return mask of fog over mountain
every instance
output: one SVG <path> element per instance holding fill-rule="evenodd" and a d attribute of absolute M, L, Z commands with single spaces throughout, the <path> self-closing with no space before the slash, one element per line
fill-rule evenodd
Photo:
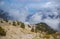
<path fill-rule="evenodd" d="M 0 18 L 6 19 L 17 20 L 30 24 L 34 24 L 42 22 L 45 22 L 46 23 L 54 29 L 59 30 L 60 32 L 59 26 L 60 28 L 59 22 L 60 24 L 60 0 L 44 0 L 46 1 L 42 0 L 28 0 L 30 1 L 26 0 L 8 0 L 10 1 L 6 0 L 1 0 L 0 3 L 0 9 L 2 9 L 4 11 L 1 13 L 0 14 Z M 3 13 L 3 14 L 2 15 L 2 13 Z M 1 12 L 1 10 L 0 11 Z"/>

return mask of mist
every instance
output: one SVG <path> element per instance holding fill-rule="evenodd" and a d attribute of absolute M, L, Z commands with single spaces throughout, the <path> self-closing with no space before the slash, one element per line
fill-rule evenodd
<path fill-rule="evenodd" d="M 60 31 L 60 24 L 59 26 L 60 20 L 60 0 L 46 0 L 44 3 L 44 0 L 43 1 L 41 0 L 32 0 L 34 1 L 30 0 L 32 1 L 24 0 L 26 1 L 22 0 L 8 0 L 10 1 L 6 0 L 1 0 L 0 3 L 0 9 L 1 9 L 8 13 L 8 17 L 7 15 L 8 19 L 16 20 L 29 24 L 36 24 L 42 22 L 46 23 L 47 24 L 54 29 Z M 8 18 L 11 17 L 13 18 Z M 29 2 L 29 3 L 28 4 L 28 2 Z M 6 15 L 5 14 L 5 16 L 6 16 Z"/>

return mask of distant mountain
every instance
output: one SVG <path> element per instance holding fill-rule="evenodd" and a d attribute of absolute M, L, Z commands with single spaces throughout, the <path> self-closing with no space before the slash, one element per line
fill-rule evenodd
<path fill-rule="evenodd" d="M 0 10 L 0 18 L 7 19 L 8 15 L 8 13 L 3 11 L 4 10 Z"/>
<path fill-rule="evenodd" d="M 43 20 L 47 18 L 55 19 L 60 18 L 60 12 L 57 12 L 57 14 L 54 14 L 51 10 L 47 9 L 43 9 L 41 10 L 37 10 L 33 13 L 35 14 L 31 14 L 27 16 L 25 21 L 29 22 L 32 17 L 33 16 L 37 14 L 40 16 L 41 14 L 42 16 L 41 20 Z M 5 10 L 1 10 L 0 8 L 0 18 L 7 19 L 11 19 L 11 20 L 15 18 L 13 16 L 9 16 L 9 13 L 4 11 Z M 60 9 L 56 9 L 59 10 L 60 10 Z"/>
<path fill-rule="evenodd" d="M 13 19 L 13 17 L 8 15 L 10 14 L 9 13 L 4 11 L 5 10 L 1 10 L 0 8 L 0 18 L 5 19 L 3 20 L 7 20 L 11 19 L 9 20 Z"/>
<path fill-rule="evenodd" d="M 48 18 L 52 19 L 56 19 L 60 18 L 60 12 L 59 11 L 60 9 L 57 9 L 56 12 L 49 9 L 39 9 L 41 10 L 37 10 L 33 13 L 35 14 L 32 14 L 28 15 L 26 21 L 28 21 L 29 22 L 31 18 L 31 21 L 33 16 L 33 19 L 34 19 L 35 16 L 36 18 L 36 14 L 41 17 L 41 20 L 47 19 Z M 43 16 L 41 16 L 41 15 L 42 15 Z M 34 21 L 34 20 L 33 20 L 33 21 Z"/>

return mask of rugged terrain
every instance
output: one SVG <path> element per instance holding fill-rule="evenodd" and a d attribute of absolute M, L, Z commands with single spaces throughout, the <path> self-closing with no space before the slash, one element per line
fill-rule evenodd
<path fill-rule="evenodd" d="M 46 24 L 42 25 L 40 23 L 35 25 L 28 25 L 28 24 L 25 24 L 21 22 L 18 22 L 18 21 L 11 21 L 11 20 L 0 20 L 0 26 L 1 28 L 0 28 L 0 39 L 60 39 L 60 33 L 50 28 L 50 27 L 47 27 L 47 25 Z M 38 26 L 38 27 L 35 27 L 35 26 Z M 44 25 L 46 25 L 46 27 Z M 50 29 L 48 30 L 48 29 Z M 47 34 L 47 33 L 49 33 Z M 42 26 L 43 26 L 43 27 Z M 47 28 L 46 28 L 47 27 Z"/>

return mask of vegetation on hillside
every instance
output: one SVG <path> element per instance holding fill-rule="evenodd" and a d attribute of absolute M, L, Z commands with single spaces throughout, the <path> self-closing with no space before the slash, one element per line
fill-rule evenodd
<path fill-rule="evenodd" d="M 6 34 L 5 30 L 1 27 L 0 28 L 0 35 L 2 36 L 6 36 Z"/>
<path fill-rule="evenodd" d="M 13 22 L 13 26 L 16 26 L 16 22 L 14 20 Z"/>
<path fill-rule="evenodd" d="M 11 17 L 8 16 L 8 12 L 4 12 L 6 11 L 0 9 L 0 18 L 4 19 L 4 20 L 8 19 L 7 20 Z"/>
<path fill-rule="evenodd" d="M 8 22 L 7 18 L 6 20 L 3 21 Z"/>
<path fill-rule="evenodd" d="M 20 38 L 21 34 L 22 33 L 23 36 L 22 38 L 24 38 L 24 36 L 26 36 L 28 34 L 29 37 L 31 35 L 32 36 L 33 35 L 34 36 L 34 35 L 37 35 L 33 39 L 45 39 L 46 38 L 46 39 L 50 39 L 51 38 L 52 39 L 53 38 L 53 39 L 59 39 L 60 38 L 60 33 L 56 33 L 57 32 L 47 25 L 47 24 L 42 22 L 40 23 L 35 24 L 36 26 L 35 26 L 35 30 L 34 27 L 31 27 L 29 24 L 28 27 L 31 28 L 31 32 L 29 30 L 25 29 L 25 31 L 24 30 L 21 30 L 24 29 L 26 27 L 24 23 L 18 21 L 12 21 L 12 25 L 13 27 L 10 27 L 8 25 L 9 20 L 7 18 L 10 18 L 8 17 L 8 13 L 7 12 L 5 12 L 2 10 L 2 11 L 0 11 L 0 18 L 3 18 L 4 20 L 0 20 L 0 23 L 3 23 L 1 25 L 4 25 L 7 26 L 7 27 L 5 27 L 3 26 L 3 27 L 0 27 L 0 36 L 6 36 L 6 31 L 4 30 L 3 27 L 6 28 L 8 34 L 10 34 L 11 37 L 14 38 L 14 39 L 17 38 L 18 39 L 18 36 Z M 31 32 L 36 32 L 36 34 L 31 33 Z M 20 27 L 17 28 L 15 26 L 18 26 L 19 25 Z M 43 31 L 44 33 L 46 32 L 46 34 L 44 36 Z M 16 37 L 15 38 L 14 37 L 12 37 L 12 35 L 14 36 L 15 35 Z M 5 21 L 6 25 L 4 24 L 4 21 Z M 11 32 L 13 31 L 12 35 L 11 35 Z M 59 27 L 60 27 L 60 23 L 59 23 Z M 20 34 L 20 35 L 17 35 L 17 34 Z M 7 39 L 9 35 L 7 36 Z M 10 25 L 11 23 L 9 23 Z M 22 29 L 20 29 L 21 27 Z M 23 32 L 21 32 L 21 31 L 23 31 Z M 42 32 L 40 33 L 40 31 Z M 8 29 L 7 28 L 8 27 Z M 9 30 L 11 30 L 9 31 Z M 37 33 L 37 32 L 39 32 Z M 14 33 L 16 33 L 14 34 Z M 25 33 L 27 33 L 25 34 Z M 19 29 L 18 29 L 19 28 Z M 20 31 L 20 32 L 19 31 Z M 19 32 L 19 33 L 18 33 Z M 21 33 L 20 32 L 21 32 Z M 29 33 L 29 34 L 28 33 Z M 27 38 L 27 37 L 26 37 Z M 11 38 L 10 39 L 11 39 Z"/>
<path fill-rule="evenodd" d="M 34 32 L 34 28 L 33 29 L 32 27 L 31 32 Z"/>
<path fill-rule="evenodd" d="M 41 23 L 36 24 L 36 31 L 39 32 L 39 31 L 46 32 L 48 34 L 52 34 L 57 32 L 54 30 L 45 23 L 41 22 Z"/>
<path fill-rule="evenodd" d="M 30 34 L 28 36 L 31 35 L 32 36 L 33 35 L 33 38 L 32 39 L 52 39 L 53 38 L 53 39 L 59 39 L 60 37 L 59 36 L 60 36 L 60 33 L 56 33 L 57 32 L 47 25 L 46 23 L 43 23 L 42 22 L 34 25 L 28 25 L 27 29 L 25 29 L 26 25 L 23 22 L 19 22 L 19 21 L 12 21 L 12 24 L 13 24 L 11 27 L 10 26 L 7 26 L 8 23 L 9 23 L 9 21 L 7 22 L 5 20 L 0 20 L 0 23 L 4 25 L 4 24 L 7 23 L 4 27 L 6 29 L 7 33 L 11 34 L 11 33 L 9 33 L 9 30 L 10 30 L 10 32 L 13 30 L 13 36 L 15 32 L 16 36 L 18 36 L 17 34 L 20 34 L 19 37 L 20 38 L 20 36 L 21 35 L 20 32 L 24 34 L 22 34 L 24 39 L 24 35 Z M 6 33 L 5 30 L 3 29 L 3 27 L 0 27 L 0 36 L 6 36 Z M 31 32 L 29 30 L 26 30 L 30 28 Z M 19 33 L 16 34 L 16 32 L 19 32 Z M 20 26 L 17 28 L 17 26 Z M 7 29 L 7 27 L 10 27 Z M 11 37 L 11 38 L 14 38 L 14 37 Z M 3 23 L 5 21 L 5 23 Z M 5 26 L 7 26 L 6 28 Z M 22 29 L 20 29 L 21 27 Z M 14 26 L 12 27 L 12 26 Z M 32 33 L 32 32 L 34 32 Z M 35 32 L 37 32 L 35 33 Z M 45 33 L 45 32 L 47 32 Z M 27 33 L 25 34 L 25 33 Z M 10 24 L 9 24 L 10 25 Z M 15 26 L 16 26 L 16 27 Z M 14 28 L 14 29 L 13 28 Z M 19 29 L 18 28 L 19 28 Z M 17 29 L 18 29 L 18 30 Z M 14 31 L 15 30 L 15 31 Z M 16 30 L 17 30 L 17 31 Z M 19 32 L 20 31 L 20 32 Z M 21 31 L 22 31 L 22 32 Z M 11 35 L 12 36 L 12 35 Z M 27 37 L 26 38 L 27 38 Z"/>
<path fill-rule="evenodd" d="M 25 24 L 21 22 L 21 26 L 19 27 L 24 28 L 25 28 Z"/>
<path fill-rule="evenodd" d="M 3 23 L 2 19 L 0 22 Z"/>
<path fill-rule="evenodd" d="M 17 25 L 20 25 L 21 22 L 17 21 Z"/>

